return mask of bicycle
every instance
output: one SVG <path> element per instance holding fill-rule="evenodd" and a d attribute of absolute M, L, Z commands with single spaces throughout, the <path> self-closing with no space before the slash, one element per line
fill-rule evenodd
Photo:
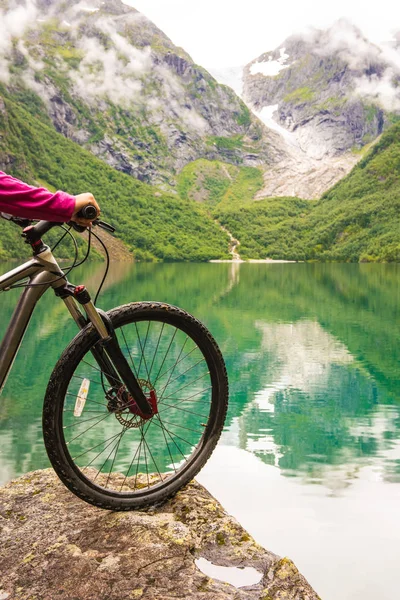
<path fill-rule="evenodd" d="M 32 249 L 34 257 L 0 277 L 0 292 L 17 287 L 24 287 L 0 347 L 0 394 L 3 389 L 36 304 L 50 286 L 65 305 L 80 330 L 62 353 L 50 377 L 43 404 L 43 437 L 49 459 L 56 473 L 69 490 L 86 502 L 105 509 L 130 510 L 165 501 L 197 475 L 215 448 L 223 428 L 228 402 L 228 381 L 223 357 L 213 337 L 202 323 L 182 309 L 165 303 L 144 301 L 126 304 L 105 312 L 95 306 L 105 276 L 93 302 L 84 285 L 72 285 L 67 278 L 68 273 L 89 257 L 92 234 L 99 239 L 90 227 L 86 257 L 78 264 L 78 250 L 71 228 L 81 232 L 86 230 L 70 221 L 68 230 L 63 224 L 46 221 L 35 222 L 2 214 L 6 218 L 23 228 L 23 236 Z M 62 225 L 72 237 L 75 244 L 75 260 L 71 266 L 62 270 L 49 247 L 41 239 L 51 228 Z M 96 218 L 92 224 L 113 233 L 115 228 Z M 84 218 L 94 218 L 93 207 L 89 205 L 82 212 Z M 103 243 L 107 258 L 106 276 L 109 264 L 107 249 Z"/>

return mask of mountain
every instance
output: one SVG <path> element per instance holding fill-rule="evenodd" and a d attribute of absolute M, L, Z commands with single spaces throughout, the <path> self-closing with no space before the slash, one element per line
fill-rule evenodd
<path fill-rule="evenodd" d="M 353 149 L 358 150 L 371 142 L 400 116 L 400 53 L 394 45 L 377 46 L 368 41 L 354 25 L 342 19 L 326 30 L 312 30 L 307 34 L 291 36 L 283 44 L 273 51 L 265 53 L 246 66 L 244 76 L 244 98 L 261 115 L 272 116 L 275 122 L 293 135 L 298 146 L 312 158 L 319 159 L 329 156 L 337 156 Z"/>
<path fill-rule="evenodd" d="M 116 234 L 133 253 L 136 260 L 181 260 L 204 261 L 213 258 L 228 258 L 228 236 L 196 202 L 180 200 L 177 196 L 159 190 L 111 167 L 77 144 L 55 131 L 51 123 L 45 123 L 26 110 L 10 96 L 4 93 L 0 99 L 0 168 L 26 181 L 53 189 L 63 189 L 75 194 L 90 190 L 98 200 L 105 220 L 111 222 L 116 228 Z M 19 227 L 0 219 L 0 259 L 29 255 L 29 249 L 21 240 Z M 57 252 L 57 256 L 73 256 L 73 249 L 71 245 L 61 247 Z M 45 238 L 53 241 L 61 235 L 58 229 L 54 231 Z"/>
<path fill-rule="evenodd" d="M 204 260 L 229 257 L 229 251 L 244 258 L 270 258 L 304 260 L 399 260 L 398 177 L 399 124 L 384 132 L 398 117 L 399 74 L 397 64 L 400 37 L 384 49 L 372 45 L 351 25 L 290 38 L 274 52 L 265 54 L 245 68 L 244 85 L 248 104 L 273 128 L 268 130 L 228 86 L 221 85 L 141 14 L 117 0 L 64 1 L 60 0 L 0 0 L 0 168 L 30 182 L 75 193 L 90 191 L 98 197 L 104 213 L 117 227 L 118 235 L 139 260 Z M 19 256 L 22 249 L 14 229 L 1 222 L 0 257 Z M 383 137 L 368 153 L 368 147 L 383 130 Z M 347 178 L 341 180 L 357 162 L 361 161 Z M 385 160 L 393 171 L 387 173 Z"/>
<path fill-rule="evenodd" d="M 274 136 L 269 140 L 263 127 L 231 89 L 218 83 L 206 70 L 195 64 L 184 50 L 175 46 L 167 36 L 142 14 L 118 0 L 70 0 L 0 0 L 0 81 L 16 101 L 45 122 L 51 122 L 58 132 L 84 147 L 115 168 L 148 183 L 162 185 L 166 190 L 174 187 L 176 173 L 186 164 L 199 158 L 217 159 L 239 165 L 252 166 L 271 161 L 276 153 L 273 142 Z"/>
<path fill-rule="evenodd" d="M 278 133 L 286 146 L 282 157 L 264 169 L 264 185 L 257 195 L 257 199 L 273 196 L 298 196 L 310 199 L 318 199 L 327 190 L 349 173 L 371 143 L 400 116 L 400 51 L 398 37 L 393 42 L 377 46 L 368 41 L 357 27 L 342 19 L 329 28 L 291 36 L 276 49 L 263 54 L 245 67 L 243 77 L 244 85 L 243 98 L 255 114 L 270 128 Z"/>
<path fill-rule="evenodd" d="M 344 261 L 355 262 L 400 262 L 400 122 L 387 130 L 346 178 L 339 182 L 316 202 L 306 201 L 295 198 L 272 198 L 250 203 L 238 209 L 232 210 L 217 207 L 215 214 L 219 220 L 240 242 L 240 253 L 243 258 L 270 258 L 293 260 Z"/>

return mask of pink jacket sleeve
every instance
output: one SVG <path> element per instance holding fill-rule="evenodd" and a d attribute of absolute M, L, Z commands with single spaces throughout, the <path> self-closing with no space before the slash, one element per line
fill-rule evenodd
<path fill-rule="evenodd" d="M 0 171 L 0 211 L 20 217 L 31 219 L 48 220 L 62 222 L 68 222 L 72 217 L 75 207 L 75 198 L 61 190 L 53 194 L 44 188 L 37 188 L 30 186 L 19 180 Z"/>

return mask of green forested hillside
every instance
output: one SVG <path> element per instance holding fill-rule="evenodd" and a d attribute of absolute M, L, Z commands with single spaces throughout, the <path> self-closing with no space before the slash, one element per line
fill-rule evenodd
<path fill-rule="evenodd" d="M 400 261 L 400 124 L 396 124 L 383 135 L 381 139 L 367 154 L 348 176 L 337 184 L 317 202 L 308 202 L 293 198 L 266 199 L 232 210 L 217 207 L 215 213 L 219 220 L 241 243 L 240 250 L 243 258 L 269 258 L 295 260 L 368 261 Z"/>
<path fill-rule="evenodd" d="M 31 182 L 37 182 L 74 193 L 91 190 L 100 200 L 105 218 L 116 224 L 119 236 L 134 252 L 136 258 L 144 260 L 205 260 L 229 257 L 227 237 L 213 221 L 214 217 L 240 241 L 241 258 L 269 258 L 294 260 L 351 261 L 400 261 L 400 124 L 394 125 L 368 153 L 349 175 L 316 202 L 292 198 L 252 199 L 263 183 L 261 172 L 256 168 L 235 166 L 215 161 L 199 160 L 189 164 L 182 170 L 178 182 L 179 199 L 116 171 L 58 133 L 40 117 L 27 112 L 5 95 L 4 108 L 0 108 L 0 163 L 5 170 Z M 13 225 L 0 221 L 0 258 L 21 255 L 26 251 Z"/>
<path fill-rule="evenodd" d="M 26 111 L 7 97 L 0 97 L 0 164 L 5 171 L 29 182 L 37 182 L 75 194 L 85 191 L 91 191 L 100 203 L 104 217 L 116 227 L 118 236 L 132 249 L 136 258 L 144 260 L 185 260 L 202 261 L 214 258 L 227 258 L 228 238 L 197 203 L 180 199 L 141 182 L 110 167 L 79 146 L 56 132 L 53 128 Z M 26 250 L 19 237 L 19 231 L 12 225 L 0 219 L 0 258 L 14 257 L 26 254 Z"/>
<path fill-rule="evenodd" d="M 304 255 L 293 257 L 292 247 L 299 242 L 299 229 L 297 224 L 302 222 L 310 213 L 315 204 L 314 202 L 290 197 L 282 197 L 278 198 L 270 198 L 257 201 L 235 210 L 226 209 L 218 207 L 215 211 L 215 215 L 221 224 L 225 226 L 240 242 L 240 256 L 244 259 L 251 259 L 270 258 L 288 260 L 304 260 Z M 283 227 L 285 233 L 281 232 Z"/>
<path fill-rule="evenodd" d="M 217 207 L 221 208 L 236 209 L 252 201 L 256 193 L 263 185 L 262 169 L 251 167 L 240 167 L 219 161 L 212 161 L 200 159 L 190 163 L 183 168 L 178 177 L 178 192 L 183 199 L 195 200 L 213 208 Z"/>

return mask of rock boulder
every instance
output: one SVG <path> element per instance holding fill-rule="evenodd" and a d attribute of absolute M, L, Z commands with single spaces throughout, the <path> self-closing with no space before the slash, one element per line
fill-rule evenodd
<path fill-rule="evenodd" d="M 317 600 L 318 596 L 288 558 L 282 559 L 259 546 L 204 488 L 194 481 L 165 504 L 141 511 L 122 513 L 105 511 L 85 504 L 70 493 L 59 481 L 52 470 L 31 472 L 0 489 L 0 600 L 126 600 L 130 599 L 157 600 L 181 599 L 206 600 L 262 600 Z M 245 587 L 236 587 L 223 581 L 208 577 L 195 564 L 200 556 L 216 565 L 235 567 L 252 567 L 260 573 L 261 582 Z"/>

